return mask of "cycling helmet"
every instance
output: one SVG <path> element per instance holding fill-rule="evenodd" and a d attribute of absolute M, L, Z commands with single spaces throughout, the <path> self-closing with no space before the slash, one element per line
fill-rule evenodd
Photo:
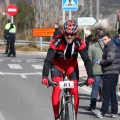
<path fill-rule="evenodd" d="M 64 23 L 63 28 L 63 32 L 69 34 L 74 34 L 78 31 L 79 27 L 78 26 L 74 20 L 68 20 L 68 21 Z"/>

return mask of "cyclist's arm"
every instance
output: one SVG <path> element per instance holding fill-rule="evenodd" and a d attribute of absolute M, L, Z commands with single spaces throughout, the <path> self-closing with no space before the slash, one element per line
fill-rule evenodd
<path fill-rule="evenodd" d="M 49 70 L 51 66 L 53 58 L 55 57 L 56 51 L 54 49 L 50 48 L 49 47 L 46 58 L 44 62 L 42 74 L 42 77 L 48 77 L 49 73 Z"/>
<path fill-rule="evenodd" d="M 93 73 L 92 66 L 90 59 L 88 55 L 88 53 L 86 49 L 87 48 L 84 48 L 79 51 L 79 52 L 83 61 L 84 61 L 85 69 L 86 67 L 87 74 L 89 78 L 92 77 L 93 77 Z"/>

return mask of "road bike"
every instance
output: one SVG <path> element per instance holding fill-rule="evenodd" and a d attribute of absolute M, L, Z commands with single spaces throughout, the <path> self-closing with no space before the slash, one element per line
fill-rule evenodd
<path fill-rule="evenodd" d="M 60 118 L 60 120 L 77 120 L 76 116 L 75 116 L 74 101 L 74 95 L 71 95 L 70 93 L 70 89 L 73 88 L 74 88 L 74 84 L 76 84 L 81 87 L 84 85 L 86 85 L 86 80 L 82 81 L 76 83 L 72 81 L 69 81 L 65 75 L 63 77 L 63 81 L 61 81 L 58 83 L 59 82 L 54 82 L 50 81 L 50 85 L 54 87 L 55 86 L 59 85 L 60 87 L 61 90 L 62 88 L 62 92 L 60 104 L 60 110 L 58 118 Z"/>

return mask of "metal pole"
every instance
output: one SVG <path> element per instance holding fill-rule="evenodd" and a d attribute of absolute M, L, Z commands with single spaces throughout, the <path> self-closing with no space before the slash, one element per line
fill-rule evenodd
<path fill-rule="evenodd" d="M 85 35 L 86 27 L 88 26 L 84 26 L 84 43 L 85 41 Z"/>
<path fill-rule="evenodd" d="M 63 25 L 65 22 L 65 11 L 63 9 Z"/>
<path fill-rule="evenodd" d="M 93 5 L 92 7 L 92 0 L 90 0 L 90 16 L 93 16 L 92 9 Z"/>
<path fill-rule="evenodd" d="M 99 19 L 99 0 L 97 0 L 96 7 L 96 17 L 98 21 Z"/>
<path fill-rule="evenodd" d="M 72 16 L 71 15 L 71 11 L 69 11 L 69 20 L 71 20 Z"/>
<path fill-rule="evenodd" d="M 39 38 L 40 42 L 40 51 L 42 51 L 42 37 Z"/>
<path fill-rule="evenodd" d="M 11 23 L 14 23 L 13 16 L 11 16 Z"/>

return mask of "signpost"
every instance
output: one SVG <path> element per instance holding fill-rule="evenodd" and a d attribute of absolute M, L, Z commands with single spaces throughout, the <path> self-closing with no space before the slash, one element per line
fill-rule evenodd
<path fill-rule="evenodd" d="M 86 26 L 89 26 L 94 25 L 98 22 L 97 19 L 96 19 L 93 17 L 80 17 L 82 18 L 78 18 L 78 25 L 84 26 L 84 33 L 86 30 Z M 85 33 L 84 35 L 84 41 L 85 39 Z"/>
<path fill-rule="evenodd" d="M 33 28 L 33 32 L 32 33 L 34 37 L 38 37 L 41 36 L 39 37 L 46 36 L 53 36 L 53 34 L 55 31 L 55 29 L 53 28 Z"/>
<path fill-rule="evenodd" d="M 78 0 L 62 0 L 62 9 L 66 11 L 70 11 L 75 10 L 73 11 L 78 10 Z"/>
<path fill-rule="evenodd" d="M 87 26 L 94 25 L 98 22 L 97 19 L 96 19 L 93 17 L 80 17 L 82 18 L 78 18 L 78 25 Z"/>
<path fill-rule="evenodd" d="M 11 17 L 11 21 L 13 24 L 13 16 L 14 16 L 18 13 L 18 9 L 16 5 L 12 4 L 11 4 L 7 6 L 6 11 Z"/>
<path fill-rule="evenodd" d="M 13 16 L 17 14 L 18 10 L 17 6 L 13 5 L 15 4 L 11 4 L 7 6 L 6 11 L 10 16 Z"/>
<path fill-rule="evenodd" d="M 65 21 L 65 11 L 69 11 L 69 19 L 73 18 L 71 16 L 71 11 L 75 11 L 78 10 L 78 0 L 62 0 L 62 4 L 63 14 L 63 24 Z"/>
<path fill-rule="evenodd" d="M 53 36 L 54 32 L 55 32 L 55 28 L 33 28 L 32 33 L 33 36 L 35 37 L 39 37 L 40 43 L 40 51 L 42 51 L 42 37 L 49 36 Z"/>

